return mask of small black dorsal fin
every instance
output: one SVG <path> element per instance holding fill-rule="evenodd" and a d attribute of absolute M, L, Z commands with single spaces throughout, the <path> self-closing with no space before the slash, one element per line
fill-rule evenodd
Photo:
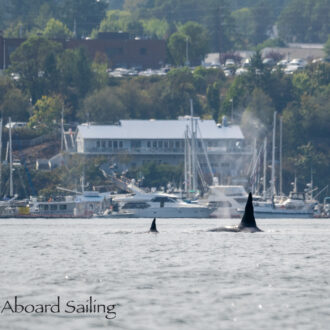
<path fill-rule="evenodd" d="M 150 230 L 150 232 L 159 232 L 157 231 L 156 222 L 156 218 L 154 218 L 151 225 Z"/>

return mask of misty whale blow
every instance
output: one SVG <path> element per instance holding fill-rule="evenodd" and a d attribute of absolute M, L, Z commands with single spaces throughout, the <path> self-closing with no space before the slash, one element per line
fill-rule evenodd
<path fill-rule="evenodd" d="M 241 221 L 239 225 L 237 226 L 230 226 L 215 228 L 208 231 L 215 232 L 248 232 L 252 233 L 256 232 L 260 232 L 263 230 L 261 230 L 257 227 L 254 215 L 253 205 L 252 200 L 252 195 L 250 191 L 248 198 L 245 208 L 245 211 Z"/>

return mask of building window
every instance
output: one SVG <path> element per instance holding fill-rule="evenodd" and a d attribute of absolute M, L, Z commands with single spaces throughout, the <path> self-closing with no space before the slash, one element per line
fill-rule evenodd
<path fill-rule="evenodd" d="M 140 148 L 141 146 L 141 141 L 139 140 L 135 140 L 131 141 L 131 147 L 134 148 Z"/>
<path fill-rule="evenodd" d="M 164 141 L 164 148 L 168 148 L 168 141 Z"/>
<path fill-rule="evenodd" d="M 163 146 L 163 141 L 158 141 L 158 148 L 162 148 Z"/>
<path fill-rule="evenodd" d="M 118 142 L 117 141 L 113 141 L 113 146 L 116 150 L 118 147 Z"/>
<path fill-rule="evenodd" d="M 110 141 L 112 140 L 108 141 L 108 147 L 111 148 L 112 148 L 112 141 Z"/>
<path fill-rule="evenodd" d="M 140 48 L 140 55 L 147 55 L 147 49 L 145 48 Z"/>
<path fill-rule="evenodd" d="M 180 141 L 175 141 L 175 147 L 178 149 L 180 145 Z"/>
<path fill-rule="evenodd" d="M 147 141 L 147 147 L 150 148 L 151 148 L 151 141 Z"/>
<path fill-rule="evenodd" d="M 123 148 L 123 141 L 119 141 L 119 148 Z"/>
<path fill-rule="evenodd" d="M 157 141 L 153 141 L 153 148 L 157 148 Z"/>
<path fill-rule="evenodd" d="M 98 141 L 100 140 L 96 141 L 96 145 L 98 149 L 100 146 L 100 141 Z"/>
<path fill-rule="evenodd" d="M 174 145 L 173 141 L 170 141 L 169 144 L 169 146 L 172 150 L 173 147 L 173 143 Z"/>
<path fill-rule="evenodd" d="M 102 148 L 105 148 L 106 144 L 106 141 L 103 141 L 101 142 Z"/>

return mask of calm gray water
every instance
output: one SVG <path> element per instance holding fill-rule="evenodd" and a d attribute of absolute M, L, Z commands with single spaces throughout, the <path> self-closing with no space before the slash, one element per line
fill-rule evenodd
<path fill-rule="evenodd" d="M 55 304 L 59 295 L 61 300 L 61 313 L 25 314 L 6 312 L 0 315 L 0 329 L 7 329 L 142 329 L 300 329 L 329 329 L 330 319 L 330 220 L 291 220 L 287 219 L 259 220 L 258 224 L 265 232 L 255 234 L 209 232 L 205 230 L 224 225 L 237 224 L 238 220 L 157 219 L 159 234 L 146 233 L 151 223 L 151 219 L 39 220 L 0 220 L 0 309 L 8 301 L 13 304 L 16 295 L 20 304 Z M 63 310 L 67 301 L 74 300 L 76 305 L 85 303 L 91 295 L 97 304 L 116 304 L 117 318 L 107 321 L 105 314 L 67 313 Z"/>

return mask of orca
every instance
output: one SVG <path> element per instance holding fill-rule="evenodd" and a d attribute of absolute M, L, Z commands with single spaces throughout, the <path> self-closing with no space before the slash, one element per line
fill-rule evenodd
<path fill-rule="evenodd" d="M 215 228 L 208 231 L 215 232 L 247 232 L 251 233 L 258 232 L 263 232 L 257 226 L 255 221 L 253 205 L 252 200 L 252 194 L 250 191 L 247 201 L 244 214 L 240 223 L 238 226 L 230 226 Z"/>
<path fill-rule="evenodd" d="M 156 227 L 156 218 L 154 218 L 151 225 L 149 232 L 159 233 L 158 232 L 158 231 Z"/>

